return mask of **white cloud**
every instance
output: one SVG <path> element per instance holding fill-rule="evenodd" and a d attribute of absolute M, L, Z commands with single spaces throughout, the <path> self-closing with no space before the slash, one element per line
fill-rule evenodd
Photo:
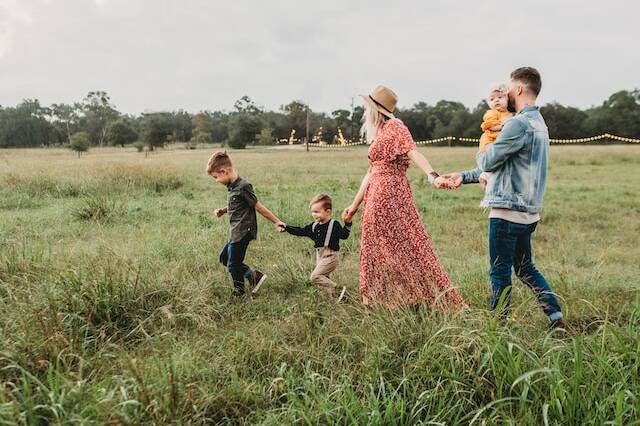
<path fill-rule="evenodd" d="M 31 4 L 28 2 L 15 0 L 0 0 L 0 58 L 2 58 L 10 49 L 14 35 L 15 27 L 21 24 L 28 24 L 32 22 L 32 11 Z"/>
<path fill-rule="evenodd" d="M 293 99 L 302 99 L 318 110 L 328 111 L 350 105 L 351 97 L 366 92 L 379 83 L 390 85 L 399 95 L 402 108 L 419 101 L 433 103 L 441 99 L 460 101 L 472 107 L 485 96 L 490 83 L 508 78 L 509 71 L 519 65 L 537 66 L 543 75 L 542 102 L 554 100 L 583 108 L 599 103 L 616 90 L 636 88 L 640 83 L 634 70 L 640 68 L 640 56 L 628 53 L 635 51 L 640 32 L 636 24 L 640 3 L 616 0 L 605 3 L 594 0 L 538 0 L 534 6 L 515 2 L 460 0 L 454 4 L 445 0 L 400 0 L 391 3 L 387 0 L 302 2 L 295 0 L 260 2 L 253 0 L 214 1 L 205 0 L 0 0 L 0 104 L 14 104 L 25 98 L 38 98 L 44 103 L 77 101 L 90 90 L 107 90 L 121 111 L 137 113 L 146 109 L 229 109 L 239 97 L 246 94 L 271 110 Z"/>

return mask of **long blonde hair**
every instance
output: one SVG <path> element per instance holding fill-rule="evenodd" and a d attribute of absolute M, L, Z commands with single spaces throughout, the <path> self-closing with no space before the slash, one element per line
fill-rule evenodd
<path fill-rule="evenodd" d="M 362 119 L 363 124 L 360 130 L 360 135 L 370 144 L 374 141 L 376 137 L 378 132 L 387 119 L 384 115 L 380 113 L 377 109 L 373 107 L 367 102 L 365 102 L 364 112 Z"/>

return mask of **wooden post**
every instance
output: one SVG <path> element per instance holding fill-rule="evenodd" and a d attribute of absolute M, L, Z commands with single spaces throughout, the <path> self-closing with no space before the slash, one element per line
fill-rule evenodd
<path fill-rule="evenodd" d="M 309 149 L 309 123 L 309 107 L 307 104 L 306 113 L 306 150 L 308 153 Z"/>
<path fill-rule="evenodd" d="M 351 112 L 349 124 L 350 126 L 350 139 L 353 140 L 355 139 L 354 134 L 353 118 L 354 110 L 354 98 L 352 95 L 351 102 Z"/>

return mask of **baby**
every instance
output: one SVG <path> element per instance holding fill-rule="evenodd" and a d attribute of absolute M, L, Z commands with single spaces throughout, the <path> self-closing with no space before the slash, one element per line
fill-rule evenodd
<path fill-rule="evenodd" d="M 481 126 L 483 133 L 480 139 L 479 148 L 479 152 L 485 152 L 490 144 L 496 140 L 506 120 L 513 115 L 507 111 L 508 100 L 507 93 L 508 89 L 505 84 L 499 84 L 492 88 L 487 99 L 490 109 L 484 114 Z M 480 183 L 484 186 L 488 186 L 491 182 L 492 174 L 485 172 L 479 176 Z"/>

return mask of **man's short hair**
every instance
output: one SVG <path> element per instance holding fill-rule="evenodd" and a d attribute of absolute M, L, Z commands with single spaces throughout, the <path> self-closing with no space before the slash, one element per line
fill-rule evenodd
<path fill-rule="evenodd" d="M 318 194 L 312 198 L 309 205 L 310 207 L 318 203 L 322 203 L 324 209 L 327 210 L 332 209 L 332 200 L 330 196 L 326 194 Z"/>
<path fill-rule="evenodd" d="M 209 158 L 207 166 L 207 173 L 210 174 L 217 172 L 224 168 L 229 168 L 233 167 L 232 161 L 226 151 L 217 151 Z"/>
<path fill-rule="evenodd" d="M 537 98 L 541 90 L 541 77 L 539 72 L 535 68 L 531 67 L 523 67 L 515 69 L 510 76 L 512 80 L 516 80 L 524 84 L 530 92 L 534 94 Z"/>

